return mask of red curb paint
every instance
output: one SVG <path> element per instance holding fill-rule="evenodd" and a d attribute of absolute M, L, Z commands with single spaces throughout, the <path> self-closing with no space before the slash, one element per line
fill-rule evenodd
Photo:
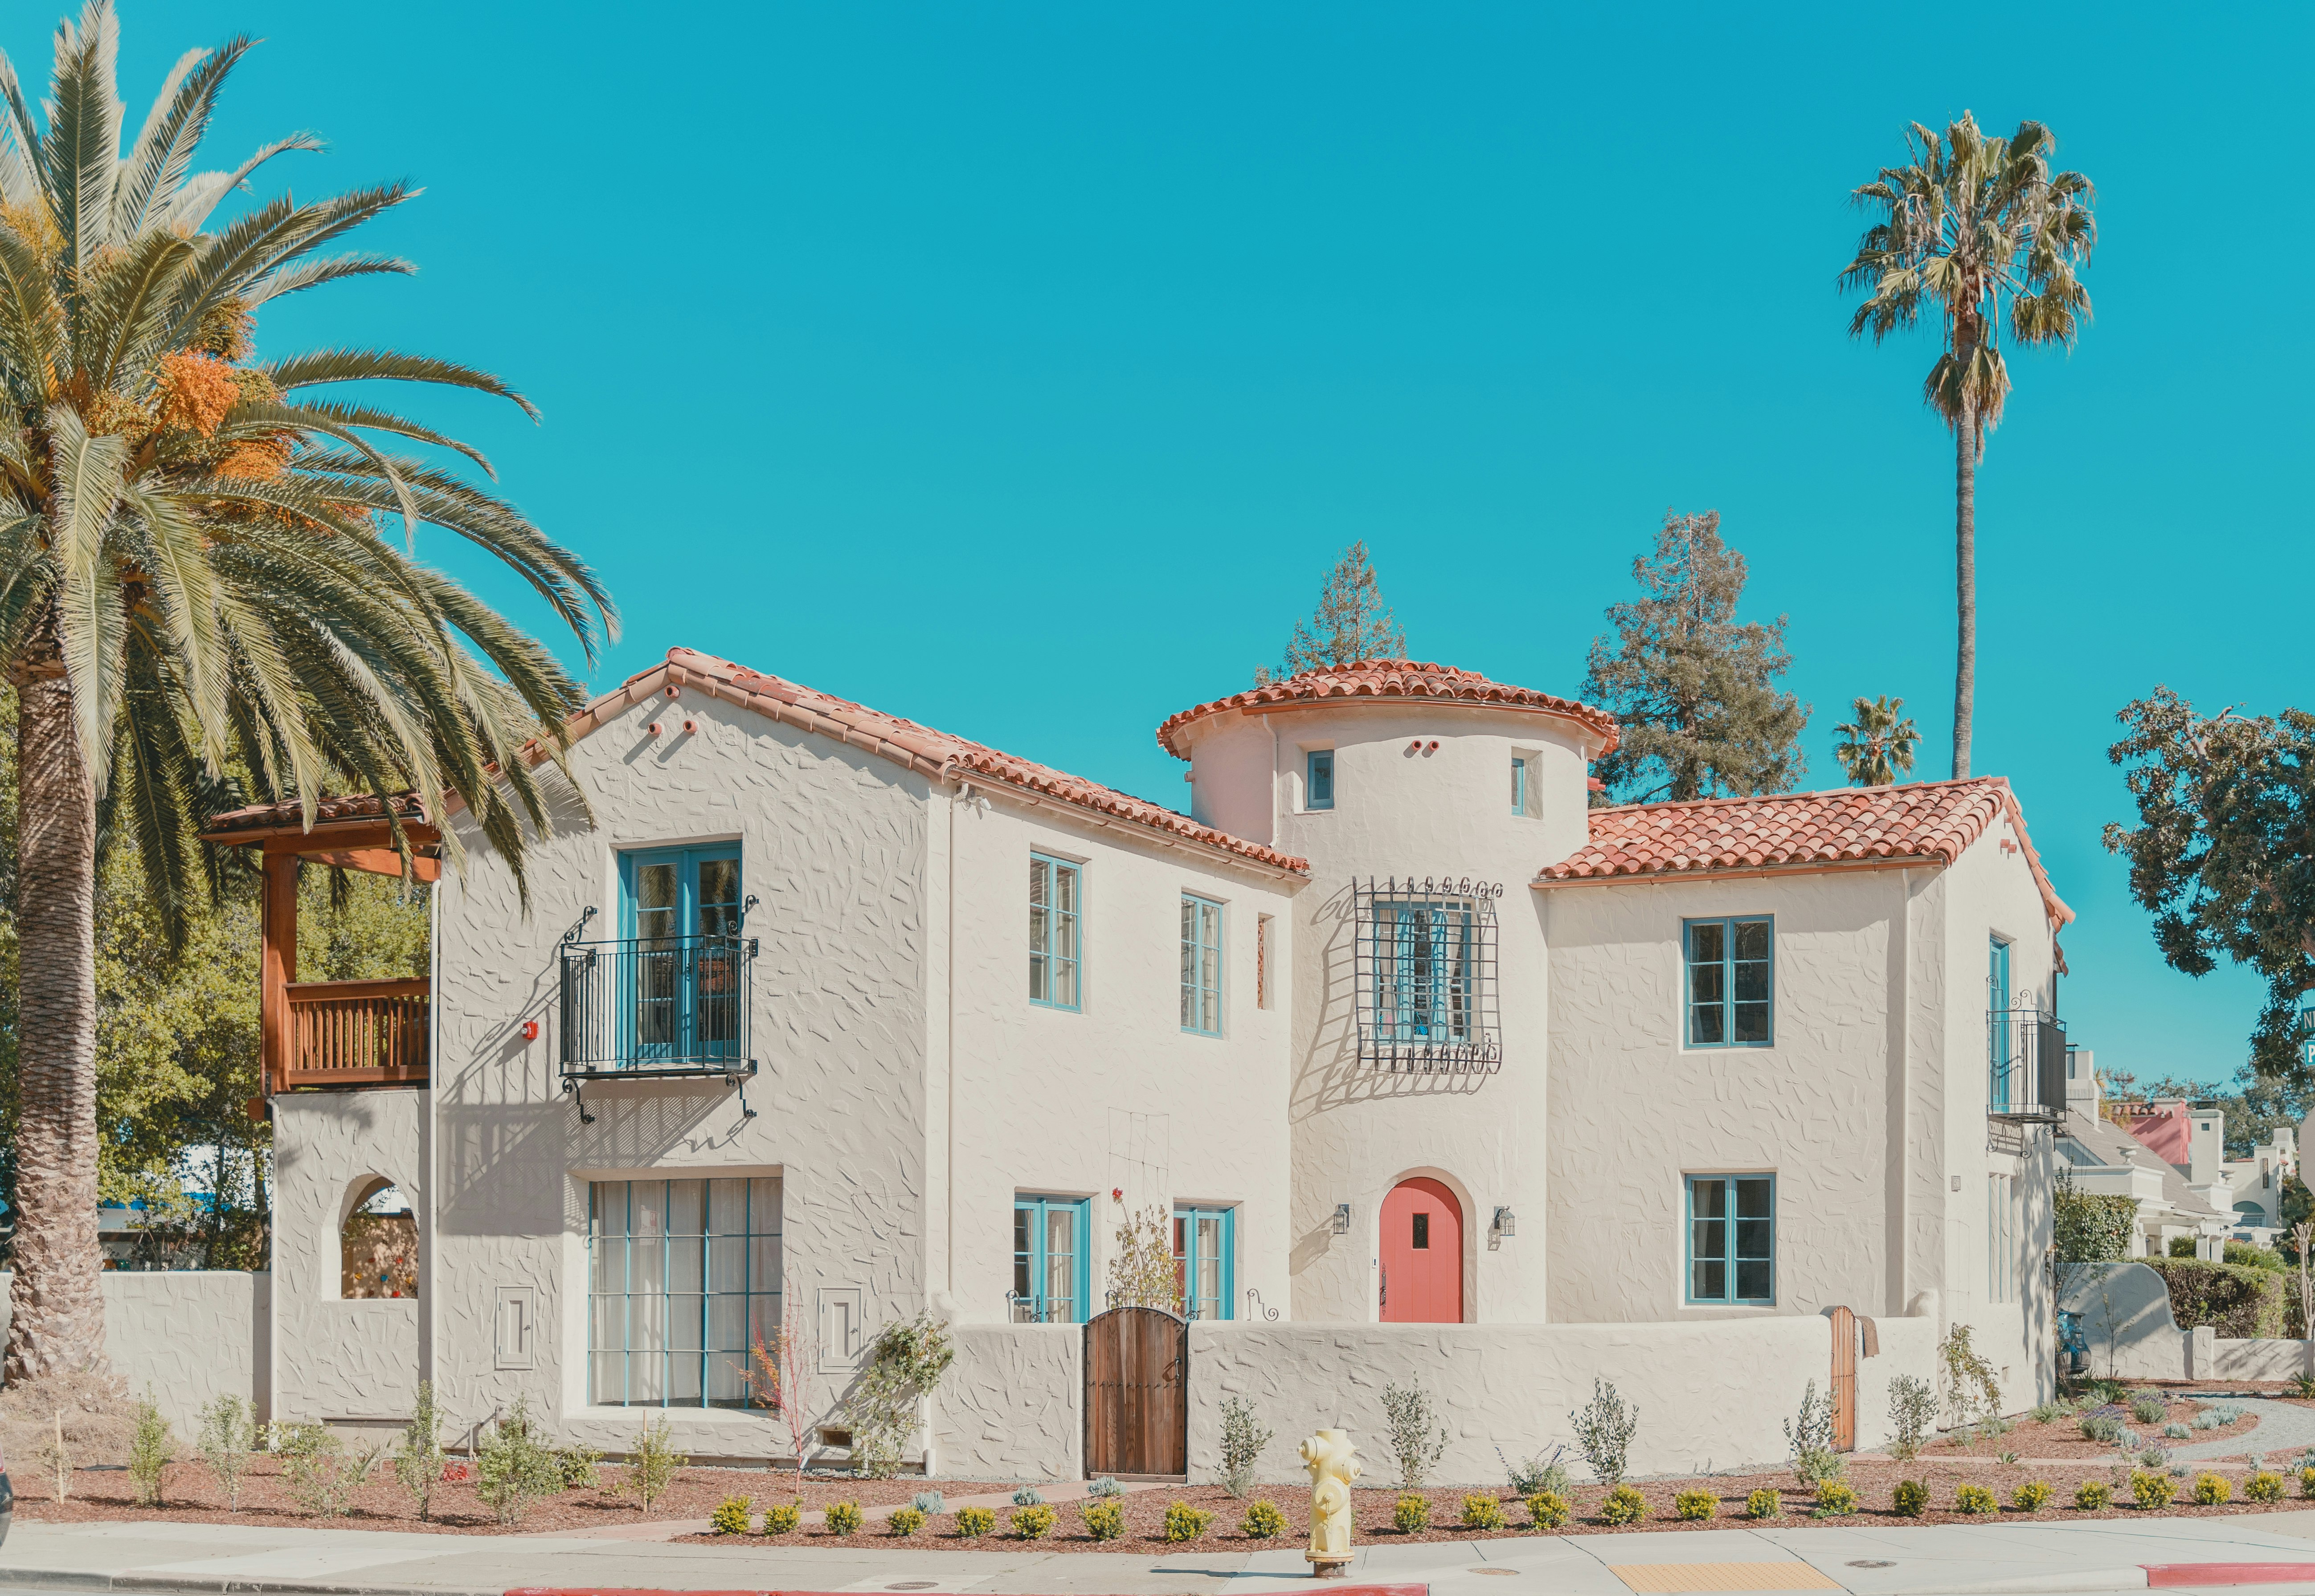
<path fill-rule="evenodd" d="M 2275 1563 L 2231 1562 L 2228 1563 L 2191 1563 L 2143 1565 L 2150 1588 L 2297 1583 L 2315 1583 L 2315 1562 Z"/>

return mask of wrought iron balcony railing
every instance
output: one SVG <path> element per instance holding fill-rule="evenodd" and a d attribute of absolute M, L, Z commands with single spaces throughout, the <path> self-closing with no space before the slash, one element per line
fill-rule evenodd
<path fill-rule="evenodd" d="M 561 949 L 560 1061 L 565 1082 L 592 1079 L 717 1076 L 744 1078 L 757 1070 L 749 1048 L 750 973 L 757 949 L 756 938 L 738 935 L 693 935 L 564 944 Z"/>
<path fill-rule="evenodd" d="M 1988 1116 L 2016 1121 L 2054 1122 L 2062 1118 L 2066 1101 L 2066 1035 L 2064 1023 L 2035 1008 L 1990 1009 L 1988 1019 Z"/>

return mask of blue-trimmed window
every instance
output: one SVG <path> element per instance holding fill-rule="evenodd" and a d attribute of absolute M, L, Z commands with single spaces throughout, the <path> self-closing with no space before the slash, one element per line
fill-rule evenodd
<path fill-rule="evenodd" d="M 1684 924 L 1687 1044 L 1691 1047 L 1770 1046 L 1773 1040 L 1773 916 L 1688 920 Z"/>
<path fill-rule="evenodd" d="M 1688 1303 L 1771 1306 L 1775 1301 L 1775 1182 L 1773 1175 L 1690 1175 L 1686 1180 Z"/>
<path fill-rule="evenodd" d="M 1512 760 L 1512 811 L 1516 817 L 1529 814 L 1529 761 L 1525 756 L 1515 756 Z"/>
<path fill-rule="evenodd" d="M 1186 1317 L 1206 1320 L 1230 1319 L 1234 1289 L 1234 1208 L 1176 1207 L 1174 1217 L 1174 1252 L 1178 1289 Z"/>
<path fill-rule="evenodd" d="M 2010 987 L 2010 944 L 1998 937 L 1989 938 L 1989 1006 L 1988 1105 L 1991 1112 L 2002 1113 L 2009 1109 L 2013 1069 Z"/>
<path fill-rule="evenodd" d="M 1030 861 L 1029 923 L 1030 999 L 1033 1004 L 1073 1011 L 1082 1008 L 1081 925 L 1083 908 L 1083 871 L 1078 864 L 1033 853 Z"/>
<path fill-rule="evenodd" d="M 1306 757 L 1306 779 L 1304 794 L 1304 807 L 1308 810 L 1331 810 L 1335 805 L 1335 751 L 1331 749 L 1310 750 Z"/>
<path fill-rule="evenodd" d="M 616 1024 L 639 1064 L 661 1060 L 737 1059 L 740 1055 L 741 986 L 732 949 L 745 914 L 740 845 L 733 843 L 702 847 L 623 851 L 618 857 L 620 878 L 619 935 L 631 944 L 625 960 L 630 973 L 618 980 L 613 1000 L 624 1011 Z"/>
<path fill-rule="evenodd" d="M 740 1407 L 767 1405 L 771 1396 L 754 1388 L 749 1350 L 776 1343 L 781 1320 L 782 1248 L 780 1183 L 772 1177 L 591 1182 L 588 1228 L 590 1401 L 600 1405 Z"/>
<path fill-rule="evenodd" d="M 1087 1319 L 1090 1284 L 1088 1200 L 1023 1195 L 1015 1201 L 1014 1242 L 1014 1281 L 1011 1298 L 1015 1323 L 1082 1323 Z"/>
<path fill-rule="evenodd" d="M 1180 1023 L 1182 1031 L 1216 1037 L 1221 1033 L 1221 993 L 1223 947 L 1223 906 L 1218 902 L 1185 892 L 1181 898 L 1181 966 Z"/>

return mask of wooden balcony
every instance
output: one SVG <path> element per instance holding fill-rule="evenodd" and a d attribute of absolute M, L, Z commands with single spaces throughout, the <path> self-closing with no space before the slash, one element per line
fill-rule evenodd
<path fill-rule="evenodd" d="M 420 979 L 323 982 L 285 983 L 288 1037 L 281 1073 L 274 1088 L 422 1086 L 428 1083 L 430 981 Z"/>

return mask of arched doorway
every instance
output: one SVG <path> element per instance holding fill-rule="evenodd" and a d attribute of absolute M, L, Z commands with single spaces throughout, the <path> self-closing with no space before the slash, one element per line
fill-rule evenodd
<path fill-rule="evenodd" d="M 1411 1177 L 1394 1186 L 1383 1203 L 1380 1223 L 1380 1317 L 1383 1322 L 1462 1322 L 1463 1215 L 1458 1200 L 1443 1183 L 1426 1177 Z"/>

